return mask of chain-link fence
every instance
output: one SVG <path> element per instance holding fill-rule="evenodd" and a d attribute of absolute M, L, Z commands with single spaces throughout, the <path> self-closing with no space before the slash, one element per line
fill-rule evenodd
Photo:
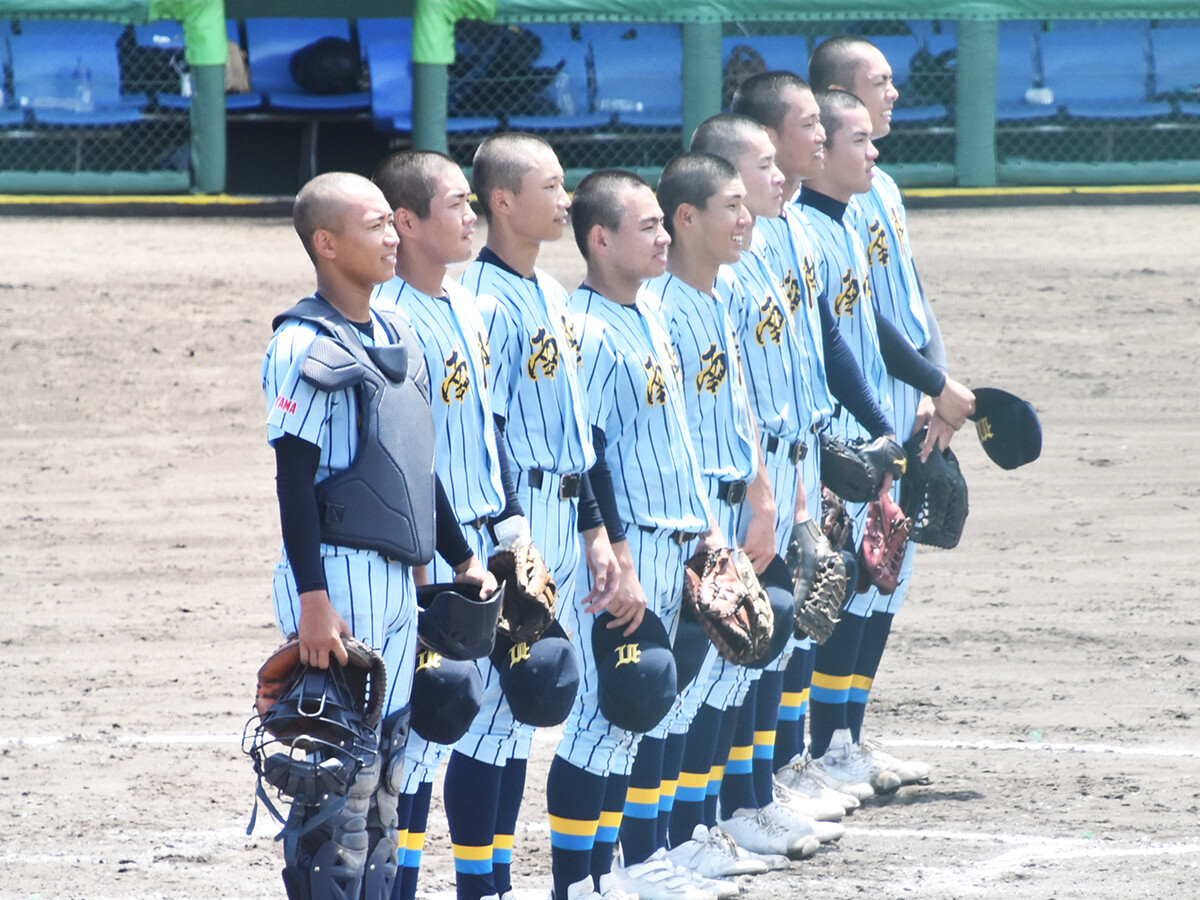
<path fill-rule="evenodd" d="M 76 173 L 175 173 L 181 175 L 180 186 L 186 186 L 189 142 L 189 88 L 181 27 L 171 22 L 136 28 L 113 22 L 43 19 L 0 21 L 0 46 L 3 50 L 3 80 L 0 84 L 0 175 L 68 175 Z"/>

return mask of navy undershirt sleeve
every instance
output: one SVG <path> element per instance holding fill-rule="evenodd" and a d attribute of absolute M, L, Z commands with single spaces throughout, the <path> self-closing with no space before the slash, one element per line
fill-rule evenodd
<path fill-rule="evenodd" d="M 881 354 L 888 372 L 893 377 L 910 385 L 925 394 L 936 398 L 945 386 L 946 375 L 924 358 L 906 339 L 896 326 L 883 316 L 877 316 L 876 320 Z"/>
<path fill-rule="evenodd" d="M 893 429 L 874 397 L 864 375 L 851 350 L 840 333 L 825 299 L 818 296 L 817 301 L 822 323 L 822 335 L 827 381 L 832 395 L 874 438 L 892 433 Z"/>
<path fill-rule="evenodd" d="M 436 551 L 453 568 L 468 560 L 473 554 L 463 535 L 452 506 L 441 482 L 440 478 L 436 478 L 435 485 L 436 537 Z"/>
<path fill-rule="evenodd" d="M 516 492 L 516 481 L 518 476 L 514 474 L 512 465 L 503 438 L 505 419 L 498 414 L 494 414 L 494 426 L 495 440 L 498 452 L 505 497 L 505 505 L 500 512 L 493 517 L 488 527 L 495 542 L 494 524 L 515 516 L 524 516 L 524 511 Z"/>
<path fill-rule="evenodd" d="M 611 543 L 615 544 L 625 540 L 625 530 L 617 508 L 611 473 L 605 460 L 606 436 L 598 426 L 592 426 L 593 442 L 597 459 L 595 464 L 589 472 L 589 480 Z"/>
<path fill-rule="evenodd" d="M 328 589 L 320 553 L 320 521 L 315 489 L 315 478 L 320 459 L 320 447 L 290 434 L 286 434 L 274 442 L 277 490 L 284 547 L 297 585 L 298 593 Z"/>
<path fill-rule="evenodd" d="M 590 473 L 586 472 L 581 474 L 577 521 L 577 530 L 582 533 L 601 526 L 604 522 L 591 484 Z"/>

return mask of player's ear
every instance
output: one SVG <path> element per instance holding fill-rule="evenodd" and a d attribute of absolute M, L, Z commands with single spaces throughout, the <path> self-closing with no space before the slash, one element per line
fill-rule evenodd
<path fill-rule="evenodd" d="M 601 224 L 594 224 L 588 233 L 587 243 L 591 251 L 595 252 L 606 253 L 610 244 L 610 238 L 607 230 Z"/>
<path fill-rule="evenodd" d="M 326 229 L 318 229 L 313 233 L 312 240 L 312 245 L 314 253 L 320 258 L 331 259 L 336 258 L 336 234 L 330 230 Z"/>
<path fill-rule="evenodd" d="M 673 218 L 675 229 L 677 235 L 681 229 L 688 228 L 694 223 L 696 210 L 691 204 L 685 203 L 681 203 L 676 209 Z"/>
<path fill-rule="evenodd" d="M 400 207 L 394 210 L 394 222 L 397 233 L 402 239 L 407 236 L 410 237 L 414 234 L 418 224 L 419 218 L 413 211 L 403 207 Z"/>
<path fill-rule="evenodd" d="M 494 213 L 507 214 L 512 208 L 514 196 L 511 191 L 501 186 L 496 186 L 492 191 L 489 200 L 489 208 Z"/>

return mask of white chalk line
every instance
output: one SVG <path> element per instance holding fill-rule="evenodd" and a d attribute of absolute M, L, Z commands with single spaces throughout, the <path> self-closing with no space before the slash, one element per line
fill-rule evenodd
<path fill-rule="evenodd" d="M 1164 745 L 1156 746 L 1129 746 L 1095 743 L 1070 743 L 1027 741 L 961 740 L 907 738 L 903 739 L 884 739 L 879 742 L 886 747 L 899 747 L 989 751 L 1023 751 L 1104 754 L 1167 758 L 1200 758 L 1200 749 Z M 242 734 L 149 733 L 137 735 L 83 734 L 55 734 L 20 736 L 0 736 L 0 746 L 41 747 L 62 744 L 123 744 L 146 745 L 209 744 L 241 744 Z M 559 729 L 536 729 L 534 739 L 540 742 L 557 742 L 560 734 Z"/>

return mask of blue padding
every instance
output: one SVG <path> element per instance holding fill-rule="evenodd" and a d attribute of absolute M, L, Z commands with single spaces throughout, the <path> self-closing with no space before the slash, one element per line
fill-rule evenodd
<path fill-rule="evenodd" d="M 679 127 L 682 122 L 682 42 L 678 26 L 639 26 L 631 29 L 637 36 L 631 39 L 615 37 L 617 30 L 590 40 L 594 69 L 596 90 L 595 103 L 597 112 L 615 114 L 618 121 L 630 125 L 656 127 Z M 629 32 L 632 26 L 624 26 L 625 32 Z M 599 26 L 592 26 L 593 33 Z"/>
<path fill-rule="evenodd" d="M 1137 105 L 1145 102 L 1149 95 L 1148 32 L 1144 23 L 1136 26 L 1077 29 L 1067 28 L 1042 34 L 1039 38 L 1043 82 L 1054 92 L 1054 101 L 1076 115 L 1072 107 L 1094 110 L 1101 105 L 1126 103 L 1131 115 L 1154 115 L 1149 106 L 1139 111 Z"/>
<path fill-rule="evenodd" d="M 807 39 L 802 35 L 736 35 L 721 37 L 721 53 L 723 64 L 728 62 L 734 48 L 740 45 L 750 46 L 760 54 L 768 71 L 783 70 L 792 72 L 807 80 L 808 62 L 808 50 Z"/>
<path fill-rule="evenodd" d="M 35 109 L 32 114 L 36 122 L 47 125 L 98 127 L 130 124 L 141 121 L 143 115 L 138 109 L 117 107 L 86 112 L 64 109 Z"/>
<path fill-rule="evenodd" d="M 360 48 L 364 59 L 368 59 L 371 45 L 381 42 L 393 42 L 411 46 L 412 36 L 412 20 L 408 18 L 390 18 L 361 18 L 357 20 L 356 25 Z"/>
<path fill-rule="evenodd" d="M 936 104 L 916 107 L 895 107 L 892 112 L 892 123 L 914 123 L 935 121 L 946 118 L 948 114 L 947 110 L 944 106 Z"/>
<path fill-rule="evenodd" d="M 247 52 L 251 82 L 255 89 L 264 93 L 269 107 L 310 111 L 339 111 L 361 109 L 369 105 L 370 99 L 366 91 L 340 95 L 316 95 L 305 93 L 290 75 L 290 60 L 296 51 L 324 37 L 335 37 L 349 40 L 351 36 L 348 20 L 339 18 L 247 18 L 245 22 Z"/>
<path fill-rule="evenodd" d="M 24 33 L 9 38 L 15 102 L 30 109 L 39 121 L 71 122 L 81 124 L 114 124 L 141 119 L 138 110 L 149 102 L 145 94 L 122 94 L 116 41 L 123 28 L 110 23 L 56 22 L 60 30 L 33 26 L 33 22 L 27 22 Z M 90 73 L 88 80 L 93 109 L 85 111 L 76 110 L 78 83 L 76 73 L 81 65 Z M 51 23 L 39 22 L 42 27 Z"/>
<path fill-rule="evenodd" d="M 1194 93 L 1200 88 L 1200 28 L 1188 27 L 1161 27 L 1151 30 L 1152 53 L 1154 64 L 1154 91 L 1159 94 Z"/>

